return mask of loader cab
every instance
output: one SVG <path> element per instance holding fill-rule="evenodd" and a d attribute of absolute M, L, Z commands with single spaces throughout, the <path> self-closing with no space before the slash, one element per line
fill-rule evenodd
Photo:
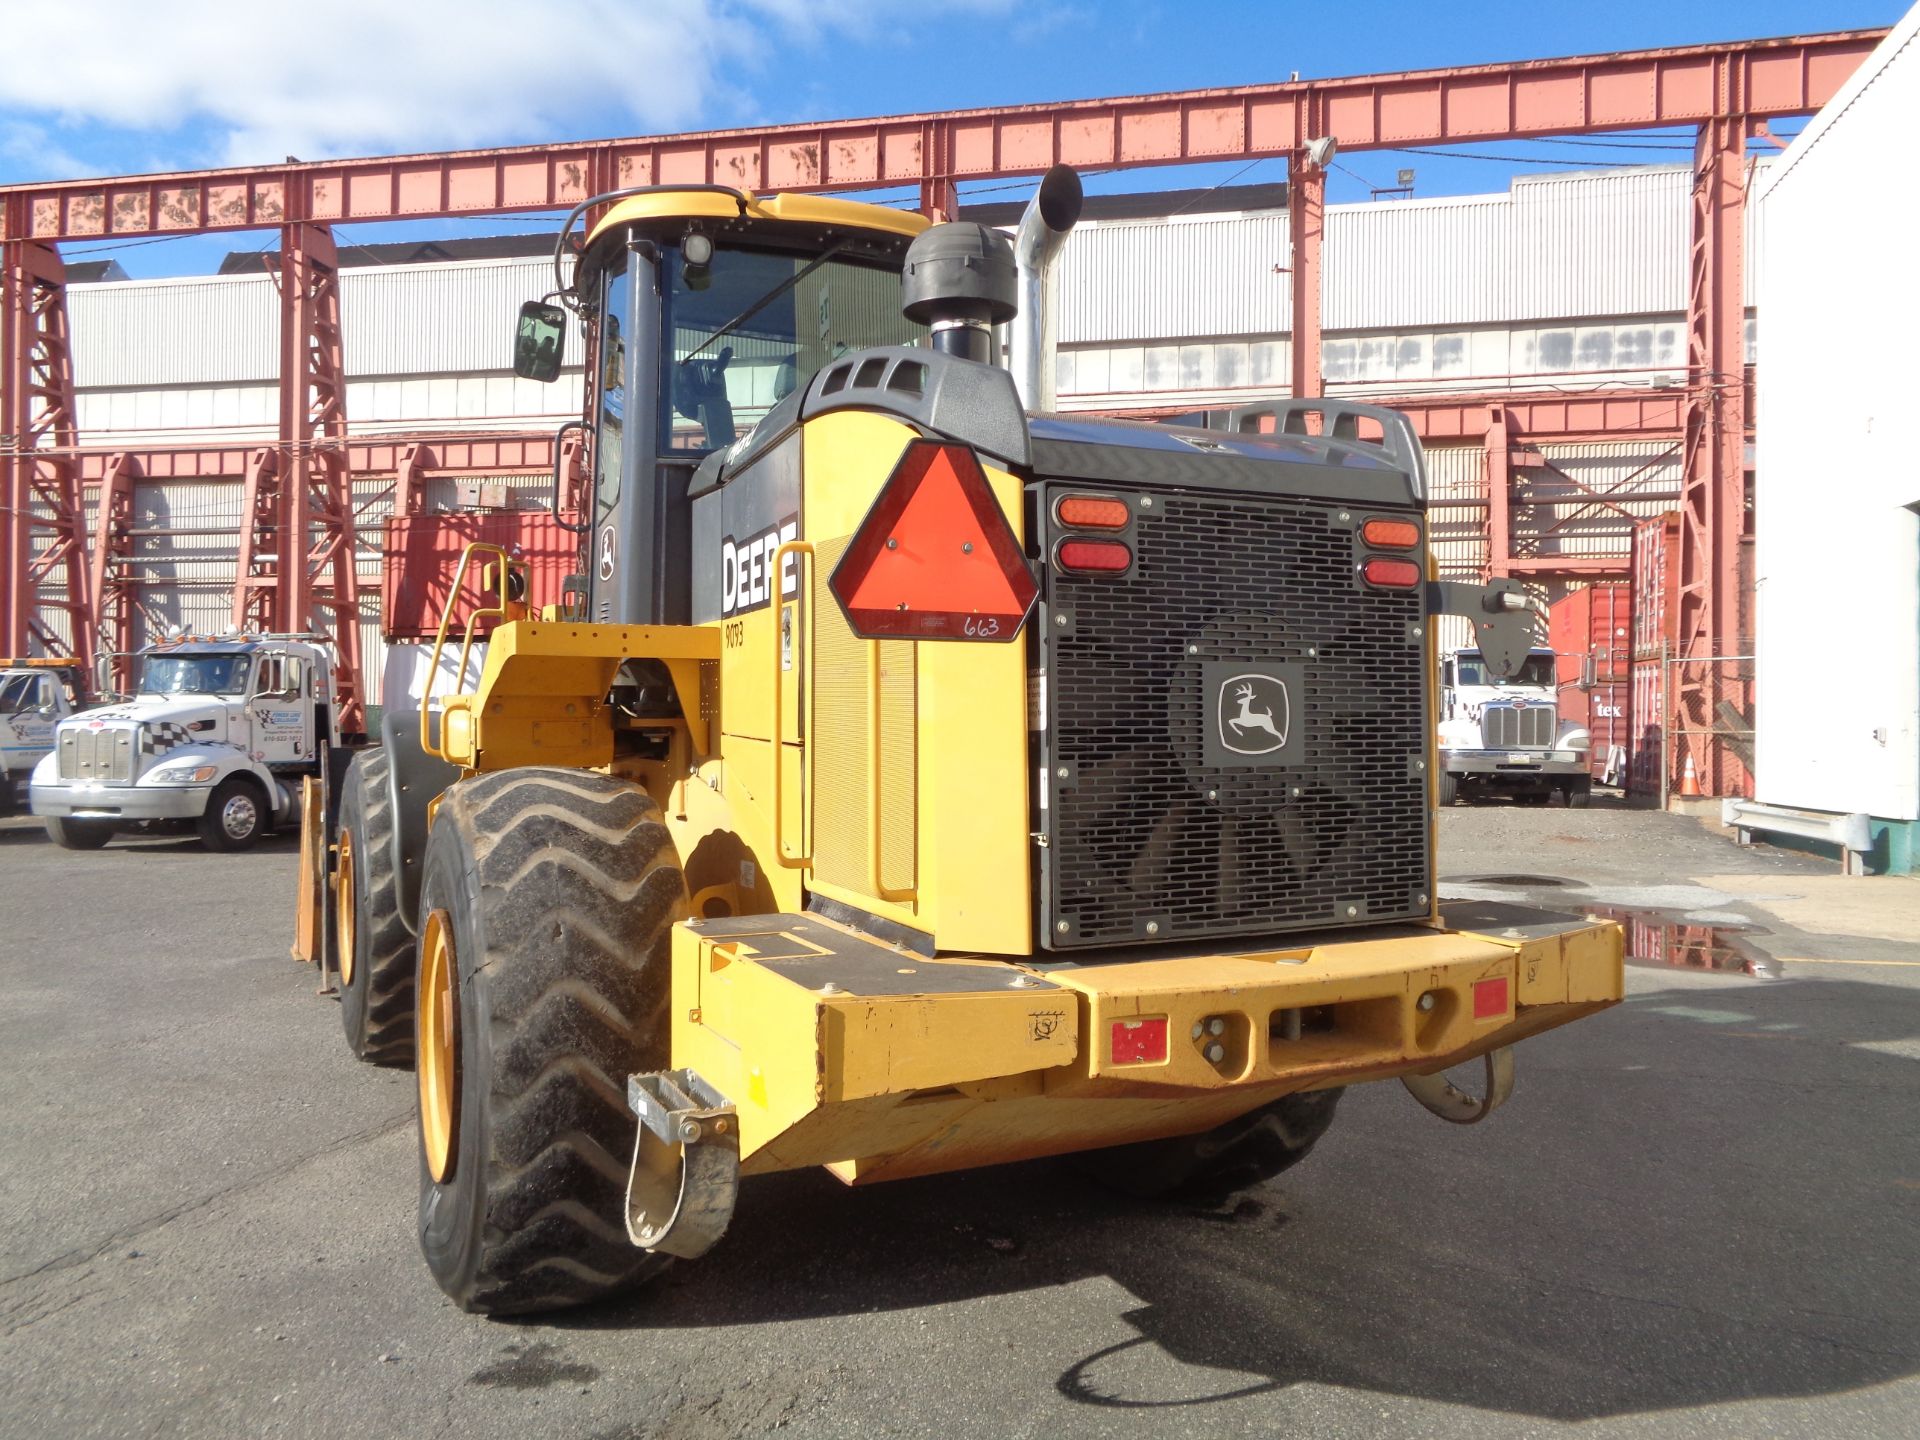
<path fill-rule="evenodd" d="M 657 190 L 614 203 L 591 231 L 577 265 L 574 290 L 587 334 L 586 408 L 591 434 L 591 487 L 583 516 L 588 618 L 619 623 L 685 623 L 690 619 L 690 483 L 701 460 L 741 439 L 782 402 L 797 397 L 815 372 L 841 354 L 878 345 L 916 343 L 925 330 L 900 315 L 900 277 L 906 246 L 927 224 L 921 217 L 877 207 L 805 196 L 753 197 L 742 192 Z M 524 325 L 516 349 L 537 363 L 555 351 Z"/>

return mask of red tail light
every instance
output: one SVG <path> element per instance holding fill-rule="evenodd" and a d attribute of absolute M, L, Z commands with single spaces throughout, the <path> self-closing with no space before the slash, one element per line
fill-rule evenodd
<path fill-rule="evenodd" d="M 1420 543 L 1421 533 L 1418 524 L 1412 521 L 1393 519 L 1370 519 L 1362 526 L 1362 538 L 1366 544 L 1380 548 L 1405 549 L 1416 547 Z"/>
<path fill-rule="evenodd" d="M 1132 515 L 1125 501 L 1108 497 L 1069 495 L 1058 501 L 1057 516 L 1060 523 L 1067 527 L 1104 529 L 1124 529 L 1129 523 Z"/>
<path fill-rule="evenodd" d="M 1132 553 L 1127 545 L 1117 540 L 1070 539 L 1061 543 L 1056 552 L 1056 562 L 1062 570 L 1085 573 L 1118 573 L 1127 570 L 1132 562 Z"/>
<path fill-rule="evenodd" d="M 1409 589 L 1417 586 L 1420 580 L 1420 567 L 1412 560 L 1377 556 L 1367 558 L 1362 567 L 1362 576 L 1367 584 L 1381 588 Z"/>

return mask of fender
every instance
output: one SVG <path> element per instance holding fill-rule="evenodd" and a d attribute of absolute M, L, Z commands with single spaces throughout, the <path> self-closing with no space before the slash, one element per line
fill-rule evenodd
<path fill-rule="evenodd" d="M 392 857 L 400 918 L 410 933 L 418 934 L 417 914 L 428 828 L 428 806 L 462 775 L 459 768 L 422 751 L 418 708 L 383 710 L 380 737 L 388 756 L 389 800 L 393 816 Z"/>
<path fill-rule="evenodd" d="M 217 785 L 236 774 L 245 774 L 257 781 L 266 793 L 274 822 L 278 824 L 294 812 L 294 801 L 282 778 L 265 764 L 254 760 L 244 752 L 225 742 L 175 748 L 134 782 L 135 789 L 145 785 L 152 774 L 161 769 L 191 763 L 215 765 L 219 770 L 211 784 Z"/>

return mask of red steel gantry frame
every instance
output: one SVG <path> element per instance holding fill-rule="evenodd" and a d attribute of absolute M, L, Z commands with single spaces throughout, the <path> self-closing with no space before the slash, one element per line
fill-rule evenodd
<path fill-rule="evenodd" d="M 105 594 L 83 563 L 82 465 L 73 464 L 72 383 L 55 249 L 60 242 L 282 227 L 283 363 L 280 443 L 257 461 L 240 612 L 295 627 L 330 614 L 342 646 L 354 645 L 350 474 L 329 224 L 562 209 L 618 185 L 713 182 L 766 191 L 852 191 L 915 185 L 929 214 L 953 214 L 959 182 L 1037 175 L 1056 162 L 1097 170 L 1276 157 L 1287 159 L 1292 187 L 1293 391 L 1319 392 L 1319 282 L 1325 174 L 1306 161 L 1309 142 L 1331 134 L 1345 152 L 1688 125 L 1698 127 L 1689 322 L 1691 366 L 1683 425 L 1686 449 L 1680 654 L 1703 654 L 1739 633 L 1738 553 L 1745 512 L 1741 262 L 1746 140 L 1772 119 L 1814 112 L 1830 97 L 1887 32 L 1864 31 L 1142 96 L 588 142 L 4 187 L 0 234 L 5 254 L 5 510 L 0 562 L 0 654 L 54 641 L 37 608 L 68 609 L 76 649 L 85 649 Z M 1514 436 L 1562 433 L 1547 425 L 1513 428 L 1521 396 L 1420 405 L 1430 437 L 1484 417 L 1490 481 L 1504 481 Z M 1585 573 L 1579 564 L 1515 555 L 1504 482 L 1487 494 L 1492 568 L 1509 573 Z M 1609 399 L 1650 434 L 1655 412 L 1625 393 Z M 1712 708 L 1710 685 L 1682 685 L 1683 709 Z M 66 598 L 41 599 L 45 580 L 64 566 Z"/>

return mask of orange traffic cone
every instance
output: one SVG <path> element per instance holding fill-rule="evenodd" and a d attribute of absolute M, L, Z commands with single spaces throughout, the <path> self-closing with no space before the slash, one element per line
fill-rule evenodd
<path fill-rule="evenodd" d="M 1683 798 L 1697 798 L 1702 795 L 1693 758 L 1690 752 L 1685 758 L 1678 795 Z"/>

